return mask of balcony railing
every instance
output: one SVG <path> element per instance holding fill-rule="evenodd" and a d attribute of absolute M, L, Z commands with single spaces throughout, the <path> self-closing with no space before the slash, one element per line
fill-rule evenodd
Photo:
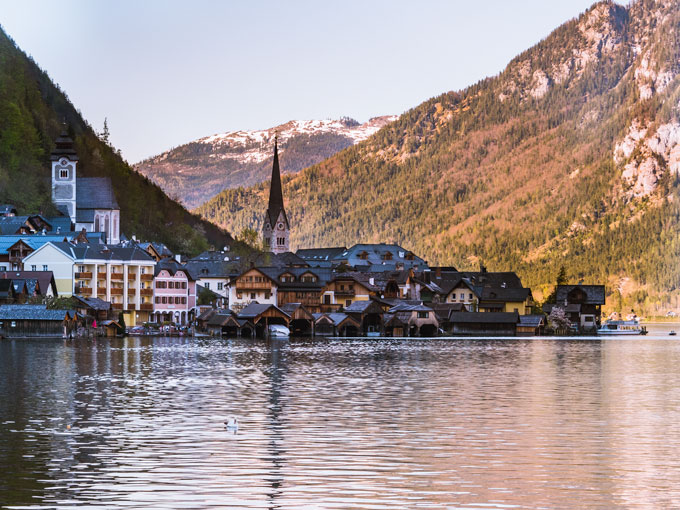
<path fill-rule="evenodd" d="M 240 290 L 271 290 L 272 286 L 271 282 L 250 282 L 236 281 L 236 287 L 237 291 Z"/>
<path fill-rule="evenodd" d="M 140 276 L 140 280 L 143 281 L 152 281 L 154 277 L 153 274 L 141 274 Z"/>
<path fill-rule="evenodd" d="M 92 293 L 92 288 L 88 287 L 76 287 L 75 289 L 75 293 L 79 295 L 91 295 Z"/>
<path fill-rule="evenodd" d="M 112 308 L 115 310 L 122 310 L 123 308 L 123 304 L 121 303 L 112 303 Z"/>
<path fill-rule="evenodd" d="M 111 273 L 110 276 L 111 280 L 122 281 L 123 279 L 123 274 L 121 273 Z"/>
<path fill-rule="evenodd" d="M 338 296 L 344 297 L 345 296 L 355 296 L 355 291 L 353 290 L 335 290 L 335 295 Z"/>
<path fill-rule="evenodd" d="M 135 281 L 136 279 L 136 274 L 132 273 L 128 273 L 128 280 L 131 281 Z"/>
<path fill-rule="evenodd" d="M 153 311 L 153 304 L 149 303 L 143 303 L 139 305 L 139 309 L 145 311 Z"/>
<path fill-rule="evenodd" d="M 106 276 L 108 274 L 105 272 L 98 272 L 97 274 L 97 278 L 101 280 L 106 280 Z"/>
<path fill-rule="evenodd" d="M 97 295 L 101 297 L 106 295 L 106 288 L 104 287 L 97 287 Z"/>
<path fill-rule="evenodd" d="M 122 296 L 123 294 L 123 288 L 110 288 L 110 294 L 113 295 L 118 295 Z"/>
<path fill-rule="evenodd" d="M 153 294 L 153 289 L 149 288 L 143 288 L 145 289 L 140 289 L 140 295 L 145 296 L 152 296 Z"/>
<path fill-rule="evenodd" d="M 91 279 L 92 277 L 92 272 L 76 272 L 75 274 L 75 278 L 78 279 Z"/>
<path fill-rule="evenodd" d="M 128 287 L 128 295 L 135 295 L 136 293 L 136 289 L 133 287 Z"/>

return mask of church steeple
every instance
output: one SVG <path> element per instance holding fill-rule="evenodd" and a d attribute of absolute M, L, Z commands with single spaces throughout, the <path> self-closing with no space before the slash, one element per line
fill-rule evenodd
<path fill-rule="evenodd" d="M 281 253 L 289 251 L 289 225 L 284 206 L 279 162 L 278 155 L 278 135 L 275 135 L 275 142 L 269 200 L 268 208 L 264 218 L 263 237 L 266 248 L 275 253 Z"/>

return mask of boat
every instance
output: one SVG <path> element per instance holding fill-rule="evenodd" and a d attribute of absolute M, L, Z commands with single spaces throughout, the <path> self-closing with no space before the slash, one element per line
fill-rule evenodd
<path fill-rule="evenodd" d="M 290 331 L 288 327 L 281 325 L 269 325 L 269 336 L 273 338 L 288 338 L 290 335 Z"/>
<path fill-rule="evenodd" d="M 669 336 L 676 336 L 676 332 L 673 330 L 672 329 L 669 333 Z"/>
<path fill-rule="evenodd" d="M 641 326 L 638 319 L 633 319 L 629 320 L 610 320 L 605 322 L 597 331 L 599 335 L 646 335 L 647 331 L 645 327 Z"/>

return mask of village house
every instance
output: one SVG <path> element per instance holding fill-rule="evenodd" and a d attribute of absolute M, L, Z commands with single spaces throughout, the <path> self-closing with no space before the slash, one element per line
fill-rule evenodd
<path fill-rule="evenodd" d="M 237 276 L 240 272 L 238 268 L 238 264 L 233 260 L 227 249 L 220 251 L 207 251 L 187 261 L 185 266 L 192 276 L 196 279 L 196 283 L 201 287 L 211 291 L 227 299 L 229 298 L 229 282 L 231 278 Z"/>
<path fill-rule="evenodd" d="M 321 312 L 321 291 L 332 276 L 331 270 L 323 268 L 257 268 L 262 272 L 270 277 L 272 281 L 276 286 L 277 305 L 281 308 L 285 305 L 291 303 L 299 303 L 312 313 Z"/>
<path fill-rule="evenodd" d="M 555 306 L 563 308 L 567 316 L 572 324 L 581 331 L 591 331 L 597 328 L 601 320 L 601 306 L 605 304 L 605 285 L 585 285 L 581 284 L 575 285 L 571 285 L 558 285 L 555 292 L 555 304 L 545 304 L 543 308 L 544 313 L 549 315 Z"/>
<path fill-rule="evenodd" d="M 276 280 L 260 269 L 256 268 L 252 268 L 237 276 L 232 278 L 229 283 L 229 305 L 232 310 L 238 311 L 253 303 L 277 305 L 277 290 L 278 288 Z"/>
<path fill-rule="evenodd" d="M 151 321 L 156 323 L 171 322 L 181 326 L 192 322 L 195 315 L 196 299 L 196 284 L 195 280 L 186 267 L 172 259 L 164 258 L 156 263 L 154 277 L 154 306 Z"/>
<path fill-rule="evenodd" d="M 371 296 L 377 295 L 379 288 L 375 286 L 375 282 L 369 277 L 364 280 L 363 276 L 354 272 L 339 273 L 325 285 L 321 291 L 321 312 L 334 312 L 347 307 L 358 301 L 368 301 Z"/>
<path fill-rule="evenodd" d="M 421 271 L 427 269 L 427 263 L 421 258 L 417 256 L 412 252 L 394 244 L 378 243 L 380 244 L 357 244 L 334 256 L 332 260 L 335 266 L 343 265 L 358 271 L 376 272 L 393 271 L 408 269 L 420 270 Z"/>
<path fill-rule="evenodd" d="M 9 280 L 13 282 L 15 288 L 20 287 L 25 289 L 26 297 L 54 298 L 58 295 L 55 281 L 52 271 L 0 271 L 0 280 Z"/>

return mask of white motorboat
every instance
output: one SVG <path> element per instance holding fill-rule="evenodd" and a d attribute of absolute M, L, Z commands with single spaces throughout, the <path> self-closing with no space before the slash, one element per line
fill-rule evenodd
<path fill-rule="evenodd" d="M 598 335 L 643 335 L 647 334 L 646 328 L 640 325 L 639 320 L 635 319 L 630 320 L 610 320 L 604 323 L 598 330 Z"/>
<path fill-rule="evenodd" d="M 269 325 L 269 336 L 273 338 L 288 338 L 290 335 L 290 331 L 288 327 L 281 325 Z"/>

